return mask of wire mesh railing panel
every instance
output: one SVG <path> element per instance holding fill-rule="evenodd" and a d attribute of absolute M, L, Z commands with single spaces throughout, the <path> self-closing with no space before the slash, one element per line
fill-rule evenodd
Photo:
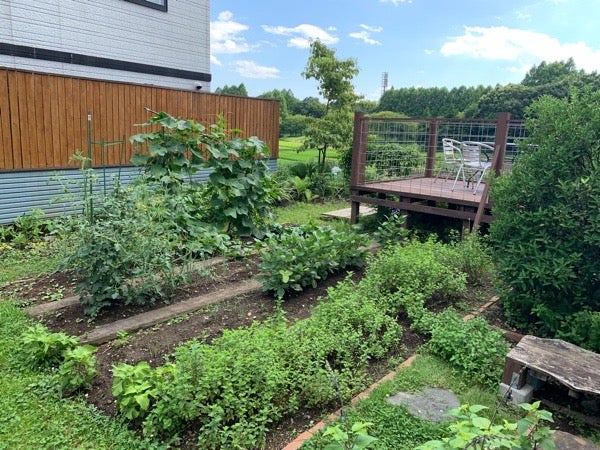
<path fill-rule="evenodd" d="M 373 188 L 384 189 L 383 183 L 392 190 L 446 198 L 462 198 L 461 190 L 465 192 L 464 200 L 471 199 L 481 188 L 475 190 L 462 180 L 460 169 L 460 151 L 458 155 L 458 162 L 449 163 L 448 158 L 444 159 L 442 139 L 449 138 L 458 141 L 459 148 L 465 142 L 484 143 L 487 150 L 484 155 L 488 162 L 492 162 L 498 123 L 489 120 L 435 119 L 388 119 L 363 117 L 359 119 L 355 133 L 355 148 L 357 152 L 353 161 L 353 184 L 367 183 Z M 528 136 L 523 121 L 513 121 L 508 123 L 507 132 L 506 150 L 502 167 L 503 171 L 511 170 L 512 165 L 520 152 L 528 149 L 519 143 Z M 489 169 L 482 183 L 487 183 L 494 173 Z"/>
<path fill-rule="evenodd" d="M 431 131 L 431 124 L 426 121 L 400 121 L 369 119 L 367 136 L 361 137 L 366 140 L 366 158 L 364 170 L 365 176 L 365 181 L 383 181 L 421 176 L 425 175 L 427 152 Z"/>

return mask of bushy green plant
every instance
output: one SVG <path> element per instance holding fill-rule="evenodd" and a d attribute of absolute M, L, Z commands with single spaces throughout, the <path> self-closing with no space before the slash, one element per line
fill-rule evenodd
<path fill-rule="evenodd" d="M 386 216 L 384 221 L 378 226 L 374 233 L 375 240 L 382 246 L 394 245 L 400 243 L 406 239 L 409 233 L 408 229 L 406 227 L 406 215 L 397 214 L 393 214 L 389 216 Z"/>
<path fill-rule="evenodd" d="M 438 252 L 438 256 L 443 264 L 449 267 L 453 267 L 466 275 L 469 282 L 474 285 L 481 283 L 485 279 L 493 278 L 494 266 L 490 248 L 484 237 L 478 233 L 467 233 L 462 240 L 458 234 L 451 233 L 449 244 L 445 246 Z"/>
<path fill-rule="evenodd" d="M 430 334 L 430 339 L 424 347 L 427 351 L 446 360 L 461 373 L 473 381 L 492 387 L 497 384 L 502 374 L 503 361 L 508 353 L 509 348 L 500 331 L 491 329 L 484 318 L 478 317 L 465 321 L 454 311 L 448 309 L 438 314 L 428 313 L 420 322 L 421 330 Z"/>
<path fill-rule="evenodd" d="M 20 337 L 23 344 L 23 350 L 22 350 L 31 364 L 44 367 L 56 367 L 63 361 L 65 352 L 74 348 L 79 344 L 79 338 L 70 336 L 63 332 L 52 333 L 43 325 L 38 323 L 34 325 L 27 327 Z"/>
<path fill-rule="evenodd" d="M 285 322 L 276 319 L 262 325 L 256 324 L 247 328 L 225 331 L 222 337 L 208 345 L 193 341 L 179 347 L 175 353 L 172 379 L 157 384 L 156 402 L 144 422 L 145 434 L 168 436 L 179 432 L 185 424 L 193 422 L 197 425 L 199 441 L 205 449 L 236 448 L 259 448 L 263 443 L 269 424 L 276 422 L 283 414 L 297 407 L 297 403 L 293 400 L 294 390 L 289 387 L 293 379 L 281 355 L 281 337 L 287 330 Z"/>
<path fill-rule="evenodd" d="M 493 424 L 491 420 L 478 414 L 487 408 L 480 405 L 472 405 L 465 404 L 449 412 L 457 421 L 449 426 L 449 432 L 450 436 L 441 440 L 433 440 L 419 446 L 414 450 L 446 450 L 471 448 L 475 449 L 496 450 L 507 449 L 534 450 L 538 449 L 547 450 L 555 450 L 555 444 L 552 438 L 553 431 L 546 426 L 542 426 L 543 421 L 552 422 L 552 414 L 547 411 L 539 409 L 540 401 L 532 404 L 524 403 L 518 406 L 528 412 L 526 416 L 517 422 L 509 422 L 505 420 L 502 424 Z"/>
<path fill-rule="evenodd" d="M 71 349 L 67 349 L 64 353 L 64 358 L 56 373 L 63 395 L 69 395 L 78 390 L 88 388 L 94 378 L 97 374 L 95 353 L 97 348 L 90 345 L 79 345 Z"/>
<path fill-rule="evenodd" d="M 38 323 L 27 328 L 21 335 L 22 351 L 29 363 L 34 366 L 57 369 L 52 380 L 60 386 L 63 395 L 69 395 L 78 390 L 87 388 L 97 373 L 95 368 L 96 362 L 94 355 L 97 349 L 90 345 L 80 345 L 78 337 L 70 336 L 63 332 L 51 332 L 44 326 Z"/>
<path fill-rule="evenodd" d="M 204 166 L 212 169 L 209 179 L 208 189 L 213 220 L 227 231 L 236 233 L 240 235 L 252 235 L 261 237 L 265 226 L 268 220 L 274 218 L 271 210 L 275 199 L 275 194 L 272 190 L 271 175 L 265 161 L 268 157 L 266 144 L 254 136 L 249 138 L 238 138 L 228 141 L 221 139 L 214 139 L 205 146 L 207 154 Z"/>
<path fill-rule="evenodd" d="M 283 228 L 279 234 L 271 236 L 263 242 L 261 251 L 260 276 L 265 291 L 273 291 L 279 299 L 290 289 L 300 291 L 307 286 L 316 287 L 317 281 L 326 279 L 330 274 L 341 269 L 360 266 L 363 262 L 366 252 L 367 237 L 356 233 L 339 231 L 327 226 L 318 227 L 311 225 Z"/>
<path fill-rule="evenodd" d="M 192 120 L 185 120 L 174 117 L 164 112 L 157 112 L 148 121 L 140 125 L 145 126 L 159 125 L 160 129 L 156 132 L 136 134 L 130 137 L 130 141 L 140 148 L 146 144 L 147 153 L 137 153 L 132 157 L 131 162 L 136 165 L 143 166 L 147 177 L 151 180 L 159 182 L 169 190 L 174 191 L 189 177 L 198 171 L 198 166 L 193 164 L 201 161 L 200 145 L 206 141 L 206 128 Z"/>
<path fill-rule="evenodd" d="M 567 317 L 561 324 L 556 337 L 566 340 L 575 344 L 596 352 L 600 352 L 600 311 L 593 312 L 588 310 L 584 310 Z"/>
<path fill-rule="evenodd" d="M 175 264 L 178 260 L 177 254 L 180 250 L 180 236 L 170 231 L 170 223 L 161 220 L 162 213 L 166 208 L 160 202 L 160 196 L 153 195 L 143 184 L 137 184 L 131 187 L 120 189 L 100 202 L 96 203 L 93 221 L 82 221 L 75 237 L 78 245 L 65 264 L 76 269 L 82 280 L 75 290 L 80 294 L 85 313 L 93 317 L 110 304 L 120 302 L 127 304 L 142 304 L 166 297 L 183 279 L 183 274 L 175 270 Z"/>
<path fill-rule="evenodd" d="M 392 316 L 386 314 L 376 303 L 376 299 L 365 296 L 365 292 L 357 288 L 356 283 L 349 279 L 328 290 L 328 298 L 317 306 L 309 320 L 301 321 L 291 326 L 286 336 L 286 359 L 293 369 L 301 394 L 302 403 L 308 406 L 326 405 L 341 397 L 346 401 L 358 390 L 363 387 L 366 380 L 366 368 L 369 361 L 381 358 L 398 345 L 402 335 L 402 328 Z"/>
<path fill-rule="evenodd" d="M 498 266 L 498 275 L 505 287 L 502 297 L 502 304 L 511 323 L 542 336 L 555 336 L 566 317 L 583 310 L 596 310 L 600 300 L 600 279 L 598 269 L 598 258 L 600 243 L 600 91 L 572 92 L 568 98 L 543 97 L 534 103 L 528 111 L 526 124 L 531 136 L 519 144 L 520 153 L 511 173 L 497 179 L 490 192 L 495 220 L 490 229 L 490 237 L 494 247 L 494 257 Z"/>
<path fill-rule="evenodd" d="M 11 225 L 0 226 L 0 243 L 7 243 L 17 248 L 24 248 L 28 244 L 39 241 L 48 231 L 51 220 L 45 218 L 43 210 L 37 209 L 31 209 L 29 213 L 18 216 Z"/>
<path fill-rule="evenodd" d="M 407 302 L 417 309 L 434 296 L 452 298 L 466 289 L 466 276 L 452 267 L 446 265 L 439 259 L 439 253 L 445 251 L 445 244 L 430 239 L 425 242 L 412 240 L 405 245 L 397 245 L 385 248 L 377 254 L 373 261 L 369 263 L 365 274 L 366 282 L 372 284 L 377 291 L 379 300 L 383 307 L 391 314 L 398 314 L 407 309 Z"/>
<path fill-rule="evenodd" d="M 143 125 L 149 126 L 157 124 L 161 126 L 159 131 L 131 136 L 130 140 L 139 146 L 147 145 L 147 153 L 136 154 L 132 159 L 133 164 L 144 166 L 146 175 L 149 179 L 160 183 L 170 192 L 178 192 L 186 179 L 196 172 L 200 166 L 211 169 L 206 192 L 210 207 L 210 221 L 221 230 L 242 235 L 262 235 L 262 228 L 268 219 L 272 217 L 271 209 L 276 193 L 271 190 L 271 176 L 265 161 L 269 157 L 265 143 L 256 137 L 228 139 L 225 122 L 221 116 L 216 123 L 207 128 L 191 120 L 178 119 L 164 112 L 158 112 Z M 231 130 L 234 135 L 241 130 Z"/>

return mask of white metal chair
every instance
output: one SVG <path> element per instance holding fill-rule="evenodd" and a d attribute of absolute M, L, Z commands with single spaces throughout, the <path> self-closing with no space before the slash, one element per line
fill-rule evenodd
<path fill-rule="evenodd" d="M 454 173 L 454 170 L 458 169 L 462 163 L 461 154 L 461 149 L 462 143 L 456 140 L 449 138 L 442 138 L 443 156 L 443 161 L 442 161 L 434 182 L 439 178 L 443 170 L 446 174 L 446 181 L 450 172 Z"/>
<path fill-rule="evenodd" d="M 462 160 L 452 188 L 453 191 L 459 178 L 462 173 L 462 179 L 468 188 L 470 182 L 474 184 L 473 194 L 475 195 L 487 171 L 492 166 L 488 156 L 494 151 L 493 147 L 488 144 L 477 142 L 466 141 L 462 143 L 462 152 L 461 150 Z M 482 157 L 486 159 L 484 161 Z"/>

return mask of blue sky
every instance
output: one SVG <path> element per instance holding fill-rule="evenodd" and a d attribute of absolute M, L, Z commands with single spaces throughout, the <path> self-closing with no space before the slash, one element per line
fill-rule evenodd
<path fill-rule="evenodd" d="M 505 84 L 520 82 L 531 67 L 543 61 L 563 61 L 572 56 L 577 67 L 587 72 L 600 71 L 600 0 L 308 0 L 296 1 L 274 0 L 211 0 L 211 58 L 212 88 L 244 83 L 250 96 L 256 96 L 272 89 L 290 89 L 298 99 L 317 95 L 317 81 L 304 79 L 301 75 L 309 55 L 309 42 L 317 38 L 335 51 L 338 59 L 354 58 L 361 73 L 354 80 L 355 91 L 370 100 L 378 100 L 381 94 L 383 74 L 387 73 L 387 87 L 449 87 Z"/>

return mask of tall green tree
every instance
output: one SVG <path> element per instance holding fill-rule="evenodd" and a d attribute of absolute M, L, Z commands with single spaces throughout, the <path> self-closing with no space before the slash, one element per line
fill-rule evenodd
<path fill-rule="evenodd" d="M 503 86 L 498 86 L 493 90 L 480 97 L 476 104 L 465 113 L 466 117 L 486 118 L 491 119 L 497 116 L 498 111 L 509 111 L 513 119 L 520 119 L 524 118 L 526 108 L 542 96 L 548 95 L 558 98 L 567 98 L 573 89 L 580 90 L 586 88 L 596 89 L 600 88 L 600 77 L 596 72 L 586 73 L 581 70 L 577 70 L 572 58 L 565 62 L 541 63 L 537 66 L 533 66 L 520 84 L 511 84 Z"/>
<path fill-rule="evenodd" d="M 568 77 L 577 73 L 575 64 L 572 58 L 570 58 L 566 61 L 548 63 L 544 60 L 538 65 L 534 65 L 525 76 L 521 84 L 525 86 L 538 86 L 555 82 Z"/>
<path fill-rule="evenodd" d="M 544 96 L 532 104 L 527 113 L 527 127 L 532 135 L 520 146 L 521 153 L 511 173 L 495 179 L 490 195 L 494 205 L 493 213 L 495 218 L 490 230 L 500 277 L 507 288 L 502 296 L 508 318 L 516 325 L 542 335 L 563 337 L 596 351 L 600 351 L 600 91 L 587 89 L 582 93 L 573 90 L 568 98 Z"/>
<path fill-rule="evenodd" d="M 225 85 L 222 87 L 218 87 L 215 91 L 216 94 L 234 95 L 247 97 L 248 95 L 247 89 L 243 83 L 237 86 L 233 85 L 229 86 Z"/>
<path fill-rule="evenodd" d="M 352 80 L 359 72 L 354 59 L 341 60 L 336 58 L 335 51 L 329 48 L 318 40 L 311 43 L 311 52 L 305 69 L 302 73 L 304 78 L 317 80 L 319 84 L 318 91 L 320 95 L 325 101 L 325 115 L 321 118 L 312 118 L 309 123 L 305 134 L 306 138 L 300 150 L 317 149 L 319 155 L 318 160 L 320 167 L 324 166 L 328 149 L 346 150 L 352 145 L 353 109 L 358 97 L 354 91 Z"/>

